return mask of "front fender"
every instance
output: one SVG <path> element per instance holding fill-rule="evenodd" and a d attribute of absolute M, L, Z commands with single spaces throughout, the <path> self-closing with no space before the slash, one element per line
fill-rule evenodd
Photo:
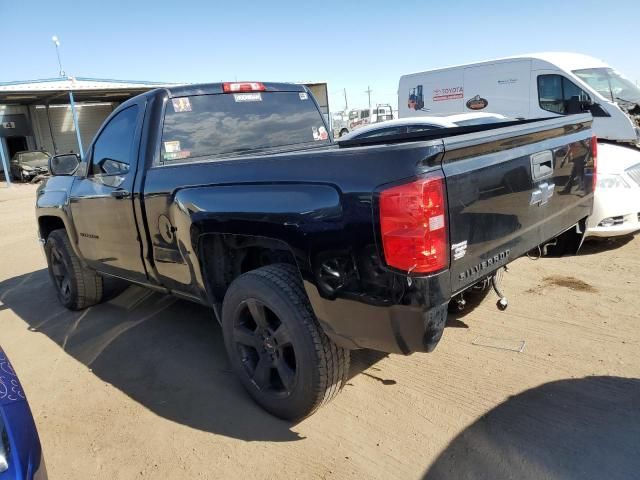
<path fill-rule="evenodd" d="M 62 222 L 76 254 L 81 257 L 77 248 L 78 239 L 76 230 L 72 220 L 69 199 L 69 194 L 74 177 L 67 176 L 63 177 L 50 177 L 38 188 L 37 193 L 35 214 L 39 229 L 38 234 L 41 242 L 44 243 L 50 231 L 43 230 L 44 218 L 54 218 L 58 219 Z"/>

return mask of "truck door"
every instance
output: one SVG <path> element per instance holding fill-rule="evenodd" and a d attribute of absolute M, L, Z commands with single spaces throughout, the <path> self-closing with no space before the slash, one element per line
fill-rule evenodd
<path fill-rule="evenodd" d="M 137 165 L 137 159 L 141 125 L 144 112 L 144 100 L 137 103 L 125 104 L 111 116 L 99 132 L 87 155 L 86 166 L 86 174 L 77 178 L 74 182 L 70 197 L 71 211 L 78 235 L 78 249 L 89 265 L 99 271 L 116 275 L 124 275 L 130 279 L 145 280 L 146 274 L 142 259 L 138 230 L 134 213 L 133 198 L 132 192 Z"/>
<path fill-rule="evenodd" d="M 557 70 L 534 70 L 532 74 L 532 111 L 536 112 L 535 117 L 543 118 L 558 115 L 565 115 L 575 113 L 571 108 L 572 99 L 591 101 L 597 101 L 596 97 L 591 95 L 565 75 Z M 592 128 L 598 137 L 609 138 L 616 138 L 616 124 L 611 121 L 611 117 L 606 117 L 594 115 Z"/>

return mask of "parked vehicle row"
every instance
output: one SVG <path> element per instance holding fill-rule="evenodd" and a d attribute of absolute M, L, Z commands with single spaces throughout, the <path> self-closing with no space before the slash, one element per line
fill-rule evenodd
<path fill-rule="evenodd" d="M 82 160 L 75 155 L 57 155 L 50 160 L 51 177 L 37 189 L 36 216 L 52 282 L 62 305 L 76 311 L 103 300 L 103 276 L 112 276 L 211 307 L 220 322 L 231 366 L 250 395 L 266 410 L 285 419 L 302 419 L 333 398 L 348 380 L 350 350 L 365 348 L 404 354 L 432 351 L 441 340 L 451 299 L 468 290 L 495 280 L 497 272 L 515 259 L 558 236 L 579 242 L 592 207 L 596 168 L 592 118 L 589 114 L 538 120 L 453 125 L 335 142 L 314 98 L 304 85 L 253 82 L 179 86 L 154 90 L 122 103 L 105 121 Z"/>

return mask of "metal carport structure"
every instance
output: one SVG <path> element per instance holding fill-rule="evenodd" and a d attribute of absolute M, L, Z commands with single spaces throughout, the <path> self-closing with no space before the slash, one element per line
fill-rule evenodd
<path fill-rule="evenodd" d="M 14 143 L 24 149 L 45 149 L 55 154 L 72 151 L 81 155 L 102 122 L 116 106 L 127 99 L 152 89 L 173 84 L 156 82 L 111 80 L 75 77 L 63 77 L 51 79 L 0 83 L 0 159 L 8 182 L 10 182 L 9 167 L 8 163 Z"/>

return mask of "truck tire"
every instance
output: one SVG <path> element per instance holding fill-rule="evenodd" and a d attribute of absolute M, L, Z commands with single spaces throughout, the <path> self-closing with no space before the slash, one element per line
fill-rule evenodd
<path fill-rule="evenodd" d="M 324 333 L 313 313 L 296 268 L 286 264 L 274 264 L 245 273 L 232 282 L 224 298 L 222 313 L 222 321 L 225 344 L 232 368 L 239 377 L 244 387 L 256 402 L 271 414 L 286 420 L 299 420 L 308 416 L 337 395 L 348 379 L 350 352 L 336 345 Z"/>
<path fill-rule="evenodd" d="M 58 298 L 62 305 L 71 310 L 80 310 L 101 302 L 103 294 L 103 278 L 96 272 L 84 266 L 73 250 L 67 234 L 63 228 L 50 232 L 45 245 L 45 254 L 47 261 L 49 274 L 56 289 Z"/>

